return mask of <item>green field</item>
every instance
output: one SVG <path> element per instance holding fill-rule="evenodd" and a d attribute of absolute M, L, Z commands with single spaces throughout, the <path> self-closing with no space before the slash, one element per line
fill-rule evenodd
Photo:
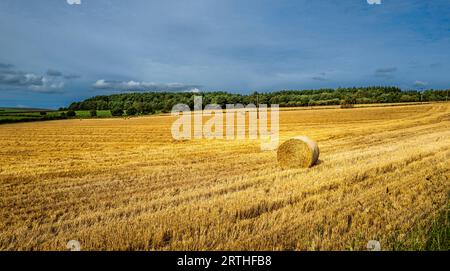
<path fill-rule="evenodd" d="M 90 111 L 86 110 L 78 110 L 80 111 L 75 111 L 76 115 L 76 117 L 81 118 L 91 118 Z M 99 118 L 106 117 L 112 117 L 110 110 L 97 110 L 97 117 L 101 117 Z"/>
<path fill-rule="evenodd" d="M 7 123 L 22 122 L 35 121 L 52 120 L 69 118 L 66 115 L 68 111 L 56 111 L 43 109 L 13 108 L 0 108 L 0 123 Z M 91 118 L 90 111 L 86 110 L 78 110 L 80 111 L 75 111 L 76 115 L 74 118 Z M 96 118 L 104 118 L 112 116 L 110 110 L 98 110 Z M 45 111 L 45 114 L 41 113 Z"/>

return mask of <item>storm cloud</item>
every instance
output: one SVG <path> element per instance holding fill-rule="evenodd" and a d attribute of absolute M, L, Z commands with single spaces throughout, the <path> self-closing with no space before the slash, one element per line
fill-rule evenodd
<path fill-rule="evenodd" d="M 66 79 L 70 79 L 68 80 L 73 79 L 78 79 L 82 77 L 79 75 L 64 75 L 63 77 Z"/>
<path fill-rule="evenodd" d="M 0 69 L 10 69 L 14 67 L 15 66 L 11 64 L 1 63 L 0 64 Z"/>
<path fill-rule="evenodd" d="M 416 80 L 428 81 L 427 88 L 449 88 L 448 64 L 450 60 L 450 42 L 448 38 L 449 0 L 434 1 L 412 0 L 382 1 L 381 5 L 370 6 L 366 0 L 356 1 L 265 1 L 247 0 L 212 1 L 204 0 L 180 1 L 133 1 L 133 5 L 125 1 L 114 0 L 102 1 L 69 1 L 80 5 L 70 5 L 65 1 L 32 1 L 0 0 L 0 31 L 2 35 L 0 65 L 2 77 L 0 100 L 2 106 L 21 104 L 59 107 L 103 92 L 118 91 L 188 91 L 201 84 L 201 90 L 221 90 L 243 94 L 254 91 L 267 92 L 282 89 L 308 89 L 379 85 L 394 85 L 403 88 L 411 88 Z M 64 95 L 54 95 L 50 100 L 39 94 L 22 95 L 21 91 L 37 91 L 38 87 L 29 88 L 31 83 L 44 84 L 49 91 L 58 88 L 64 91 Z M 61 72 L 62 76 L 47 75 L 48 68 Z M 40 77 L 46 77 L 48 81 L 40 82 Z M 321 71 L 333 71 L 322 76 Z"/>
<path fill-rule="evenodd" d="M 39 86 L 43 85 L 43 76 L 41 76 L 31 73 L 27 73 L 8 71 L 9 72 L 1 73 L 0 71 L 0 84 L 4 85 L 15 86 Z"/>
<path fill-rule="evenodd" d="M 393 79 L 394 77 L 394 75 L 397 70 L 397 68 L 395 67 L 388 67 L 386 68 L 378 68 L 375 72 L 375 77 L 386 79 Z"/>
<path fill-rule="evenodd" d="M 52 69 L 48 69 L 47 73 L 46 73 L 48 76 L 59 77 L 63 75 L 62 72 L 61 72 L 57 70 Z"/>
<path fill-rule="evenodd" d="M 54 70 L 49 69 L 44 75 L 32 72 L 24 72 L 19 70 L 13 69 L 15 66 L 11 64 L 0 63 L 0 88 L 4 90 L 29 91 L 39 93 L 60 93 L 64 91 L 65 82 L 62 77 L 63 75 L 60 71 Z"/>
<path fill-rule="evenodd" d="M 324 76 L 315 76 L 311 78 L 314 80 L 319 81 L 326 81 L 329 79 Z"/>

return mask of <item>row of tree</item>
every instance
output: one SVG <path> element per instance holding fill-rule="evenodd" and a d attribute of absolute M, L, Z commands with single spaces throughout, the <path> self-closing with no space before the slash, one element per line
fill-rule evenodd
<path fill-rule="evenodd" d="M 282 107 L 307 106 L 328 105 L 351 104 L 388 103 L 431 101 L 443 101 L 448 100 L 448 96 L 449 90 L 403 91 L 399 88 L 395 87 L 391 87 L 375 86 L 376 87 L 327 89 L 313 90 L 286 90 L 274 92 L 260 93 L 255 92 L 247 95 L 222 92 L 183 93 L 163 92 L 141 92 L 96 96 L 80 102 L 74 102 L 67 108 L 61 108 L 61 110 L 111 110 L 113 115 L 121 115 L 126 111 L 128 115 L 141 114 L 151 114 L 159 112 L 170 112 L 174 105 L 180 103 L 186 104 L 193 108 L 195 95 L 201 95 L 203 99 L 203 105 L 210 104 L 217 104 L 223 107 L 227 104 L 235 104 L 240 103 L 246 105 L 252 103 L 269 104 L 278 104 Z"/>

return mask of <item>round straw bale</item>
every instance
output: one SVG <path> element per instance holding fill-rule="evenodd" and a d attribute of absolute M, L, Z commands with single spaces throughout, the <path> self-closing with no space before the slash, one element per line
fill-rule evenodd
<path fill-rule="evenodd" d="M 299 136 L 290 139 L 281 144 L 278 149 L 277 154 L 277 159 L 279 164 L 281 168 L 285 169 L 296 168 L 308 168 L 313 166 L 317 162 L 319 155 L 319 148 L 316 142 L 306 136 Z"/>

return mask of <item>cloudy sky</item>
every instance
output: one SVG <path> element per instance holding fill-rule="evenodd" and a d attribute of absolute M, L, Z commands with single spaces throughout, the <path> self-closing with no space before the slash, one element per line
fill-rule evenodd
<path fill-rule="evenodd" d="M 407 89 L 418 88 L 450 88 L 450 1 L 446 0 L 290 0 L 221 0 L 160 1 L 142 0 L 121 1 L 117 0 L 0 0 L 0 106 L 21 106 L 54 108 L 95 95 L 139 90 L 170 91 L 217 90 L 245 93 L 255 90 L 261 91 L 349 86 L 394 85 Z"/>

